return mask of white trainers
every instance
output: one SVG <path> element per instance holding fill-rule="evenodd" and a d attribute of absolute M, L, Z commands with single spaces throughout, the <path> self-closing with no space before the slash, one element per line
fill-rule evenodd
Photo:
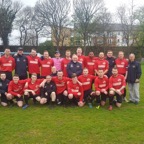
<path fill-rule="evenodd" d="M 127 104 L 129 102 L 125 96 L 123 99 Z"/>

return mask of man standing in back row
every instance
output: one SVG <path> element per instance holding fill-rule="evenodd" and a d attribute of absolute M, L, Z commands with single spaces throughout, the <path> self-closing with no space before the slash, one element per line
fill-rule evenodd
<path fill-rule="evenodd" d="M 6 74 L 6 78 L 9 80 L 12 80 L 12 71 L 14 70 L 15 66 L 15 62 L 14 58 L 10 55 L 11 52 L 9 48 L 6 48 L 4 52 L 4 57 L 3 55 L 0 59 L 0 63 L 1 71 L 5 73 Z"/>
<path fill-rule="evenodd" d="M 37 54 L 36 49 L 33 48 L 31 51 L 30 55 L 28 57 L 27 55 L 28 63 L 28 68 L 29 76 L 30 78 L 32 74 L 35 73 L 37 74 L 37 78 L 40 78 L 40 71 L 41 61 L 39 57 L 37 57 Z"/>
<path fill-rule="evenodd" d="M 14 57 L 15 61 L 15 66 L 16 64 L 15 69 L 15 74 L 17 74 L 18 75 L 20 80 L 28 79 L 27 78 L 27 70 L 28 62 L 27 57 L 23 55 L 23 48 L 21 47 L 19 47 L 17 53 L 18 54 Z"/>
<path fill-rule="evenodd" d="M 118 57 L 115 61 L 118 72 L 118 74 L 120 74 L 124 76 L 126 81 L 127 77 L 127 72 L 128 64 L 128 60 L 124 58 L 124 52 L 123 51 L 119 51 L 118 56 Z M 126 87 L 124 90 L 123 100 L 126 102 L 128 102 L 128 100 L 126 98 Z"/>
<path fill-rule="evenodd" d="M 130 54 L 129 56 L 128 71 L 127 79 L 129 91 L 129 97 L 130 95 L 129 99 L 129 103 L 130 102 L 137 104 L 138 104 L 140 100 L 139 89 L 139 80 L 141 76 L 142 73 L 141 70 L 140 64 L 136 61 L 135 60 L 135 56 L 134 54 Z"/>

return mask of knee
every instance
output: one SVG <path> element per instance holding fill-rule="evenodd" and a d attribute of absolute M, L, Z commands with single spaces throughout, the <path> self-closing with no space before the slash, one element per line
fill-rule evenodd
<path fill-rule="evenodd" d="M 11 94 L 8 93 L 6 96 L 8 100 L 11 100 L 13 98 Z"/>
<path fill-rule="evenodd" d="M 69 94 L 68 97 L 69 99 L 73 99 L 73 94 Z"/>
<path fill-rule="evenodd" d="M 68 94 L 69 93 L 65 90 L 63 93 L 64 96 L 67 96 Z"/>
<path fill-rule="evenodd" d="M 40 105 L 41 103 L 42 105 L 46 103 L 48 101 L 44 98 L 43 97 L 40 101 Z"/>
<path fill-rule="evenodd" d="M 28 96 L 29 94 L 30 93 L 26 91 L 25 90 L 24 95 Z"/>
<path fill-rule="evenodd" d="M 37 96 L 36 99 L 39 103 L 41 99 L 40 96 Z"/>
<path fill-rule="evenodd" d="M 80 107 L 83 107 L 84 105 L 84 103 L 82 102 L 78 102 L 78 106 Z"/>
<path fill-rule="evenodd" d="M 18 101 L 20 102 L 17 102 L 18 107 L 22 107 L 23 106 L 23 102 L 22 101 Z"/>
<path fill-rule="evenodd" d="M 109 91 L 110 96 L 112 96 L 116 93 L 112 90 Z"/>
<path fill-rule="evenodd" d="M 96 96 L 99 96 L 100 95 L 100 91 L 96 91 Z"/>

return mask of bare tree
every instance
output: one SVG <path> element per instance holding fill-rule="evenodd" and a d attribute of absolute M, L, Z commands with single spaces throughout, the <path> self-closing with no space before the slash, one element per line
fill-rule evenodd
<path fill-rule="evenodd" d="M 35 7 L 39 17 L 40 18 L 44 19 L 47 27 L 48 25 L 51 29 L 51 30 L 53 41 L 55 41 L 58 50 L 60 45 L 60 44 L 64 37 L 66 37 L 62 35 L 62 33 L 63 29 L 69 25 L 69 17 L 68 17 L 70 10 L 70 0 L 41 0 L 37 2 Z"/>
<path fill-rule="evenodd" d="M 144 6 L 142 6 L 138 8 L 135 13 L 135 17 L 138 23 L 137 24 L 137 32 L 136 30 L 134 34 L 135 38 L 134 36 L 136 44 L 138 47 L 137 48 L 139 51 L 139 55 L 140 53 L 139 57 L 143 56 L 142 55 L 142 51 L 140 50 L 144 49 Z"/>
<path fill-rule="evenodd" d="M 32 24 L 31 20 L 33 15 L 32 8 L 28 6 L 24 8 L 24 10 L 23 8 L 21 12 L 19 12 L 19 14 L 15 22 L 16 24 L 16 26 L 20 33 L 20 38 L 19 36 L 20 41 L 20 45 L 23 46 L 25 46 L 28 42 L 30 38 L 28 38 L 28 31 L 32 30 L 31 29 L 31 24 Z"/>
<path fill-rule="evenodd" d="M 132 0 L 130 4 L 130 7 L 127 7 L 124 5 L 119 6 L 117 10 L 117 15 L 120 22 L 122 26 L 123 38 L 125 41 L 126 39 L 126 43 L 128 48 L 132 46 L 134 44 L 134 40 L 133 35 L 135 28 L 135 8 L 134 1 Z"/>
<path fill-rule="evenodd" d="M 13 0 L 0 0 L 0 36 L 3 42 L 4 47 L 5 46 L 8 46 L 9 42 L 9 34 L 11 33 L 13 25 L 13 23 L 16 17 L 17 12 L 18 13 L 22 6 L 20 2 L 17 1 L 13 2 L 11 1 Z"/>
<path fill-rule="evenodd" d="M 23 9 L 22 10 L 19 14 L 15 22 L 17 30 L 18 29 L 19 29 L 20 35 L 19 40 L 20 38 L 20 45 L 23 46 L 27 45 L 38 46 L 39 42 L 38 43 L 40 33 L 42 30 L 44 26 L 44 22 L 39 19 L 35 10 L 35 8 L 27 6 Z"/>
<path fill-rule="evenodd" d="M 90 26 L 92 22 L 96 16 L 96 15 L 103 6 L 103 1 L 101 0 L 75 0 L 73 1 L 74 9 L 74 13 L 73 17 L 75 22 L 75 28 L 76 32 L 78 32 L 81 36 L 84 42 L 84 54 L 86 50 L 86 45 L 88 40 L 88 36 L 90 28 Z"/>
<path fill-rule="evenodd" d="M 93 31 L 93 34 L 102 39 L 102 43 L 101 44 L 104 48 L 108 46 L 107 43 L 107 41 L 109 37 L 109 35 L 112 31 L 111 27 L 112 19 L 111 13 L 109 12 L 108 11 L 106 8 L 102 8 L 96 18 L 94 22 L 95 26 L 95 31 Z"/>

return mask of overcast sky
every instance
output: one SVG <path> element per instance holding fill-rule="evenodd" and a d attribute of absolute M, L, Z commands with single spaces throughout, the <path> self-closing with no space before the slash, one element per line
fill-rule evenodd
<path fill-rule="evenodd" d="M 124 4 L 122 3 L 129 5 L 129 4 L 132 0 L 108 0 L 104 0 L 107 8 L 108 8 L 110 12 L 115 12 L 116 8 L 117 7 L 121 4 Z M 25 5 L 34 6 L 37 0 L 21 0 L 21 2 Z M 133 0 L 134 2 L 134 3 L 136 6 L 140 6 L 144 5 L 144 0 Z"/>

